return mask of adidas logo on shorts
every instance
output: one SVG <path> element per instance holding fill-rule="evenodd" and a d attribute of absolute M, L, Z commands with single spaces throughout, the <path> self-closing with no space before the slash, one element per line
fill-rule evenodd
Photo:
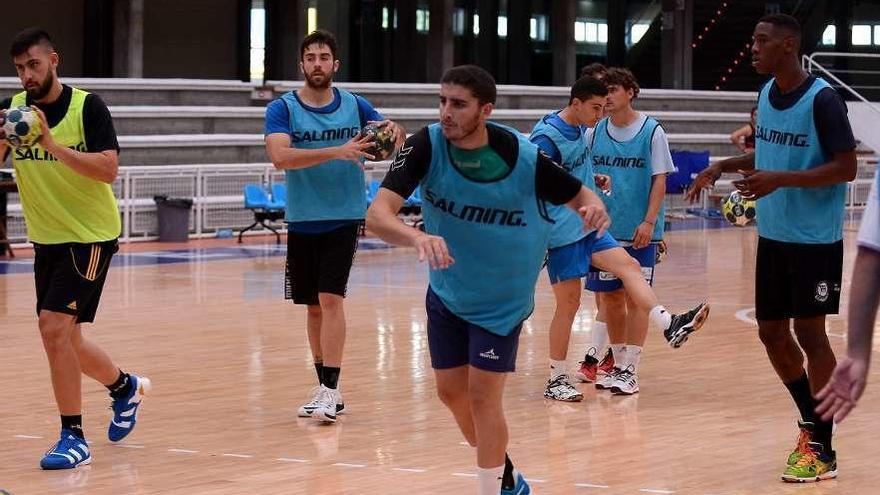
<path fill-rule="evenodd" d="M 494 353 L 494 348 L 491 348 L 487 351 L 482 352 L 478 355 L 482 358 L 492 360 L 499 360 L 500 358 L 499 356 Z"/>

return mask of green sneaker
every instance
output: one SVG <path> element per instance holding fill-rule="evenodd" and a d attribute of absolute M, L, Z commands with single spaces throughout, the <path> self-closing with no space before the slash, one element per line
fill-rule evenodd
<path fill-rule="evenodd" d="M 799 434 L 795 448 L 788 457 L 787 466 L 794 466 L 802 456 L 808 450 L 808 444 L 812 439 L 812 434 L 814 426 L 812 422 L 804 422 L 798 419 Z"/>
<path fill-rule="evenodd" d="M 788 466 L 782 476 L 782 481 L 802 483 L 816 482 L 837 477 L 837 470 L 836 457 L 833 452 L 829 455 L 824 453 L 821 444 L 810 442 L 807 446 L 807 451 L 803 453 L 796 463 L 792 466 Z"/>

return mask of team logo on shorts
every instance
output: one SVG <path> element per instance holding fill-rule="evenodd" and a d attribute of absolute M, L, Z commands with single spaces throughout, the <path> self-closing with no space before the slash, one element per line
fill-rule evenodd
<path fill-rule="evenodd" d="M 823 281 L 816 284 L 815 297 L 816 301 L 823 302 L 827 301 L 828 297 L 828 287 L 827 282 Z"/>
<path fill-rule="evenodd" d="M 498 360 L 501 358 L 494 352 L 494 348 L 491 348 L 487 351 L 482 352 L 478 355 L 482 358 L 492 360 Z"/>

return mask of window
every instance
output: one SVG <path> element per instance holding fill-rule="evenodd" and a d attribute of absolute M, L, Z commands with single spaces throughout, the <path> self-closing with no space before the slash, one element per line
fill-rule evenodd
<path fill-rule="evenodd" d="M 822 35 L 821 44 L 829 46 L 832 46 L 836 44 L 836 26 L 833 24 L 829 24 L 825 29 Z"/>
<path fill-rule="evenodd" d="M 508 34 L 508 30 L 507 19 L 506 15 L 499 15 L 498 17 L 497 34 L 499 38 L 506 38 Z"/>
<path fill-rule="evenodd" d="M 575 21 L 574 30 L 574 38 L 577 43 L 593 43 L 591 44 L 607 43 L 607 23 L 581 18 Z"/>
<path fill-rule="evenodd" d="M 453 16 L 452 20 L 453 30 L 454 35 L 460 36 L 464 34 L 465 18 L 465 10 L 462 8 L 455 8 L 453 12 Z"/>
<path fill-rule="evenodd" d="M 382 10 L 382 17 L 381 26 L 383 30 L 387 30 L 389 27 L 389 10 L 387 7 L 383 7 Z"/>
<path fill-rule="evenodd" d="M 429 10 L 425 7 L 421 7 L 416 10 L 416 29 L 418 32 L 425 33 L 430 30 L 430 17 Z"/>
<path fill-rule="evenodd" d="M 876 45 L 880 45 L 880 25 L 875 25 L 874 28 L 874 44 Z"/>
<path fill-rule="evenodd" d="M 853 25 L 852 30 L 852 44 L 855 46 L 864 46 L 872 44 L 872 26 L 868 25 Z"/>
<path fill-rule="evenodd" d="M 645 23 L 636 23 L 631 26 L 630 33 L 630 46 L 638 43 L 648 30 L 651 24 Z M 606 34 L 607 37 L 607 31 Z"/>
<path fill-rule="evenodd" d="M 251 12 L 250 53 L 249 71 L 251 81 L 262 83 L 264 76 L 265 38 L 265 10 L 260 1 L 260 6 L 255 2 Z"/>
<path fill-rule="evenodd" d="M 309 7 L 307 10 L 307 33 L 311 33 L 317 29 L 317 8 L 313 7 Z"/>
<path fill-rule="evenodd" d="M 548 19 L 546 15 L 533 15 L 530 20 L 530 39 L 538 41 L 547 41 L 548 37 Z"/>
<path fill-rule="evenodd" d="M 480 31 L 479 22 L 479 15 L 474 13 L 473 18 L 473 34 L 474 36 L 478 36 Z"/>

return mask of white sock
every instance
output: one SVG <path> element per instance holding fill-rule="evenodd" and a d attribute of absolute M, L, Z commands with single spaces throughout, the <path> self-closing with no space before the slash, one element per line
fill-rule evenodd
<path fill-rule="evenodd" d="M 609 339 L 606 322 L 595 321 L 592 328 L 592 345 L 596 350 L 596 358 L 601 360 L 605 351 Z"/>
<path fill-rule="evenodd" d="M 567 373 L 567 364 L 565 360 L 558 361 L 551 359 L 550 362 L 550 379 L 553 380 L 559 376 Z"/>
<path fill-rule="evenodd" d="M 494 468 L 477 468 L 478 488 L 478 495 L 498 495 L 501 490 L 504 465 Z"/>
<path fill-rule="evenodd" d="M 650 310 L 649 315 L 649 322 L 657 329 L 664 331 L 670 327 L 672 319 L 672 315 L 663 306 L 659 305 Z"/>
<path fill-rule="evenodd" d="M 614 344 L 613 342 L 610 346 L 612 350 L 612 354 L 614 358 L 615 363 L 615 367 L 624 368 L 627 360 L 626 345 L 624 344 Z"/>
<path fill-rule="evenodd" d="M 634 374 L 637 370 L 643 348 L 640 346 L 628 344 L 626 348 L 627 360 L 627 365 L 632 366 Z"/>

